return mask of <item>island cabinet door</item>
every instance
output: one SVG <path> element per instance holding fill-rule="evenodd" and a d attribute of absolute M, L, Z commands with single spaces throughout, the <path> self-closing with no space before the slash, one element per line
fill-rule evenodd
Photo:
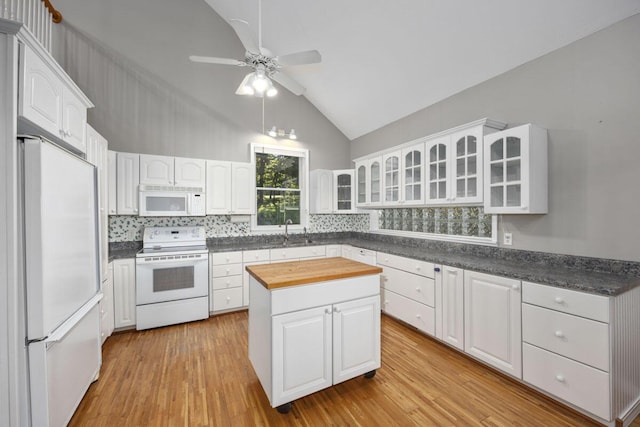
<path fill-rule="evenodd" d="M 374 296 L 333 305 L 333 384 L 339 383 L 376 369 L 380 367 L 380 296 Z"/>
<path fill-rule="evenodd" d="M 280 315 L 272 316 L 273 370 L 273 388 L 272 407 L 279 406 L 332 385 L 332 306 L 329 305 Z"/>

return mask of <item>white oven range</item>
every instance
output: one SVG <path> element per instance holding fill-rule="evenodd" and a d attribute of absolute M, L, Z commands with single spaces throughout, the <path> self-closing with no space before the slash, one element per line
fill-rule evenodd
<path fill-rule="evenodd" d="M 136 329 L 141 330 L 204 319 L 209 317 L 208 252 L 204 227 L 146 227 L 143 236 L 143 248 L 136 256 Z"/>

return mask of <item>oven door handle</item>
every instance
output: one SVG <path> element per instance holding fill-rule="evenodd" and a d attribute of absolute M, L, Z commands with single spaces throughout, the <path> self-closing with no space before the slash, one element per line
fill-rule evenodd
<path fill-rule="evenodd" d="M 141 267 L 160 264 L 164 265 L 168 268 L 180 266 L 191 266 L 200 263 L 204 263 L 208 262 L 208 257 L 205 255 L 200 255 L 194 258 L 178 259 L 167 259 L 164 257 L 160 257 L 140 258 L 136 259 L 136 265 Z M 160 258 L 158 259 L 152 259 L 154 258 Z"/>

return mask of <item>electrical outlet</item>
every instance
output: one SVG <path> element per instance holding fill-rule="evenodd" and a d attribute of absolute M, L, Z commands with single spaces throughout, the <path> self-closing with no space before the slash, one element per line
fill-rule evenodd
<path fill-rule="evenodd" d="M 512 233 L 510 232 L 505 232 L 503 235 L 503 244 L 509 246 L 513 245 L 512 244 Z"/>

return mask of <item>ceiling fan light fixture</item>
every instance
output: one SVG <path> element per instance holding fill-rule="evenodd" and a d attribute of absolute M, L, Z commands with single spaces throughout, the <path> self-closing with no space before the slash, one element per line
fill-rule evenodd
<path fill-rule="evenodd" d="M 254 77 L 254 73 L 250 73 L 246 75 L 238 88 L 236 92 L 237 95 L 246 95 L 253 96 L 255 93 L 255 91 L 251 83 L 252 83 Z"/>
<path fill-rule="evenodd" d="M 267 89 L 266 92 L 267 97 L 272 97 L 276 95 L 277 95 L 278 91 L 276 87 L 274 86 L 272 81 L 271 80 L 267 78 L 269 84 Z"/>
<path fill-rule="evenodd" d="M 251 85 L 255 91 L 255 92 L 260 94 L 260 96 L 266 92 L 271 82 L 269 78 L 268 78 L 263 70 L 258 69 L 254 74 L 254 76 L 251 82 Z"/>

